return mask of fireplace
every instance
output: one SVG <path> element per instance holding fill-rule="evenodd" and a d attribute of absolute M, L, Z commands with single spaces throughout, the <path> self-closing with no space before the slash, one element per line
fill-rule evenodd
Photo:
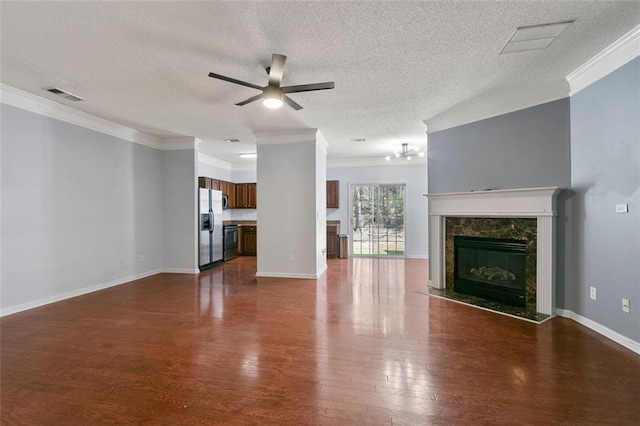
<path fill-rule="evenodd" d="M 512 219 L 516 220 L 506 226 L 495 227 L 488 233 L 484 225 L 467 232 L 455 232 L 452 236 L 456 235 L 527 240 L 526 280 L 526 306 L 523 310 L 532 311 L 532 315 L 505 312 L 490 306 L 494 302 L 472 296 L 462 295 L 469 299 L 477 299 L 488 302 L 482 305 L 472 300 L 463 301 L 483 308 L 511 314 L 539 322 L 546 320 L 555 314 L 555 283 L 556 233 L 555 229 L 556 215 L 556 199 L 561 190 L 557 187 L 536 188 L 508 189 L 435 194 L 428 194 L 429 200 L 429 284 L 434 293 L 441 292 L 446 298 L 449 291 L 458 294 L 448 283 L 453 281 L 453 268 L 448 269 L 447 221 L 452 218 L 474 221 Z M 534 227 L 526 226 L 523 233 L 510 232 L 509 228 L 516 231 L 524 220 L 531 220 L 535 223 Z M 532 238 L 531 231 L 535 236 L 535 243 Z M 451 253 L 451 263 L 453 263 L 453 253 Z M 468 226 L 460 226 L 468 230 Z M 451 281 L 447 278 L 451 273 Z"/>
<path fill-rule="evenodd" d="M 516 306 L 526 306 L 526 241 L 522 240 L 461 236 L 454 236 L 454 291 Z"/>

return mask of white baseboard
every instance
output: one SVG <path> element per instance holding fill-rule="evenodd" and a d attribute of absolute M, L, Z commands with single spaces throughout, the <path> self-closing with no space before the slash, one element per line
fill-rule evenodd
<path fill-rule="evenodd" d="M 285 273 L 275 272 L 257 272 L 255 277 L 270 278 L 282 278 L 305 279 L 312 279 L 314 280 L 319 278 L 322 274 L 322 272 L 315 274 L 309 274 L 291 273 L 283 272 Z"/>
<path fill-rule="evenodd" d="M 23 311 L 35 308 L 60 301 L 112 287 L 161 273 L 162 271 L 158 269 L 135 275 L 121 278 L 116 280 L 59 294 L 57 295 L 5 308 L 0 310 L 0 317 L 2 317 Z"/>
<path fill-rule="evenodd" d="M 328 268 L 327 264 L 325 263 L 321 269 L 319 270 L 317 274 L 317 278 L 318 278 L 324 274 Z"/>
<path fill-rule="evenodd" d="M 572 311 L 563 309 L 556 309 L 556 315 L 571 319 L 586 327 L 591 329 L 615 342 L 640 355 L 640 343 L 626 337 L 594 321 L 580 315 Z"/>
<path fill-rule="evenodd" d="M 164 268 L 158 272 L 167 273 L 177 273 L 192 274 L 196 274 L 201 273 L 199 269 L 179 268 Z"/>

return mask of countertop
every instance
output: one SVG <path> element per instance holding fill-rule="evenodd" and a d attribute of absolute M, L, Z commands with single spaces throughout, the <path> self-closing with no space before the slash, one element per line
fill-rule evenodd
<path fill-rule="evenodd" d="M 223 226 L 228 225 L 249 226 L 257 226 L 257 221 L 253 220 L 226 220 L 228 221 L 223 221 Z"/>
<path fill-rule="evenodd" d="M 250 226 L 257 226 L 257 221 L 255 220 L 225 220 L 227 221 L 223 221 L 223 226 L 226 225 Z M 340 221 L 338 220 L 328 220 L 327 223 L 328 226 L 340 226 Z"/>

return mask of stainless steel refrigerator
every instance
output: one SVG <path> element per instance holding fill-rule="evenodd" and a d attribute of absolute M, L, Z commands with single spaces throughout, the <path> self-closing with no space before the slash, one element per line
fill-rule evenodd
<path fill-rule="evenodd" d="M 211 267 L 222 261 L 223 257 L 223 237 L 222 214 L 222 192 L 218 190 L 202 189 L 199 189 L 199 266 L 200 270 L 206 269 Z"/>

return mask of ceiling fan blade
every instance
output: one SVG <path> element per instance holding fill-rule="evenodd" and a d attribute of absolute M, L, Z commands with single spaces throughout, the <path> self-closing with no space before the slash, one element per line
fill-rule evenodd
<path fill-rule="evenodd" d="M 287 96 L 285 94 L 283 97 L 284 102 L 288 104 L 290 106 L 295 110 L 300 110 L 304 108 L 298 104 Z"/>
<path fill-rule="evenodd" d="M 250 83 L 239 80 L 233 78 L 210 72 L 209 77 L 222 80 L 236 84 L 252 88 L 259 90 L 263 90 L 263 87 Z"/>
<path fill-rule="evenodd" d="M 254 96 L 246 100 L 235 104 L 235 105 L 240 106 L 246 105 L 247 104 L 258 100 L 262 98 L 263 96 L 262 92 L 261 94 Z"/>
<path fill-rule="evenodd" d="M 286 60 L 286 56 L 278 54 L 273 54 L 272 57 L 271 65 L 269 69 L 269 85 L 279 87 L 281 83 L 283 75 Z"/>
<path fill-rule="evenodd" d="M 281 87 L 283 93 L 291 93 L 313 91 L 330 89 L 334 89 L 335 85 L 334 82 L 326 82 L 322 83 L 307 84 L 293 86 Z"/>

